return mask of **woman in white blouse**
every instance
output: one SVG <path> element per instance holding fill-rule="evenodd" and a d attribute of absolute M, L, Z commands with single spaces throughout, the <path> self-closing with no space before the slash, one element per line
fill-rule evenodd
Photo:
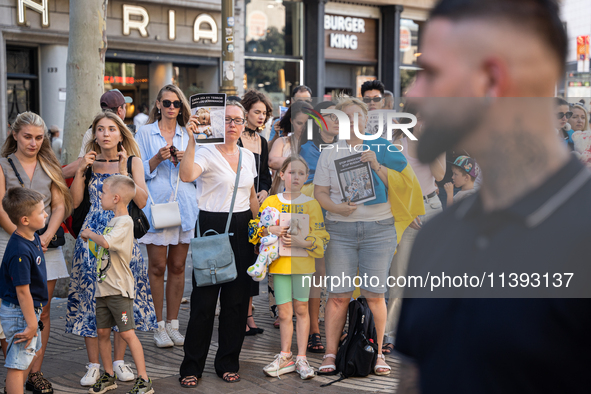
<path fill-rule="evenodd" d="M 229 231 L 231 244 L 235 257 L 238 275 L 235 280 L 227 283 L 201 287 L 196 287 L 194 277 L 191 299 L 191 309 L 184 347 L 184 359 L 180 367 L 181 385 L 185 387 L 195 387 L 203 372 L 212 336 L 216 303 L 219 293 L 221 308 L 219 319 L 219 345 L 214 364 L 217 375 L 227 382 L 236 382 L 240 380 L 238 373 L 239 365 L 239 356 L 245 333 L 251 284 L 252 279 L 247 274 L 247 269 L 254 260 L 254 249 L 248 240 L 248 222 L 258 214 L 259 205 L 254 186 L 254 179 L 257 175 L 254 156 L 249 150 L 237 147 L 237 141 L 244 129 L 246 112 L 238 101 L 228 101 L 226 105 L 225 122 L 225 143 L 217 145 L 205 145 L 196 150 L 195 140 L 192 134 L 180 167 L 180 177 L 183 182 L 192 182 L 197 180 L 197 199 L 200 210 L 198 219 L 201 235 L 209 229 L 224 233 L 231 202 L 241 152 L 242 160 L 236 198 Z M 196 133 L 197 118 L 193 115 L 187 126 L 188 133 Z"/>

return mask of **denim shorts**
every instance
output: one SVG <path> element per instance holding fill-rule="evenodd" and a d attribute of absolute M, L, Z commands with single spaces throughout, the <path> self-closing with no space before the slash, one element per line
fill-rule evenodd
<path fill-rule="evenodd" d="M 16 334 L 23 332 L 26 328 L 27 324 L 20 307 L 6 301 L 2 301 L 0 308 L 0 319 L 2 323 L 8 346 L 5 362 L 5 367 L 10 369 L 27 370 L 34 358 L 36 353 L 41 349 L 42 342 L 41 339 L 41 331 L 37 328 L 37 336 L 32 339 L 28 350 L 25 348 L 26 342 L 14 343 Z M 40 320 L 41 308 L 36 308 L 35 313 L 38 321 Z"/>
<path fill-rule="evenodd" d="M 327 288 L 330 293 L 346 293 L 354 290 L 355 285 L 359 285 L 360 288 L 373 293 L 384 294 L 387 290 L 386 281 L 389 273 L 390 265 L 396 249 L 397 241 L 396 230 L 394 224 L 394 217 L 382 220 L 367 222 L 339 222 L 331 220 L 325 220 L 326 229 L 330 235 L 330 241 L 325 253 L 326 273 L 328 277 L 327 282 Z M 358 274 L 361 280 L 353 281 Z"/>

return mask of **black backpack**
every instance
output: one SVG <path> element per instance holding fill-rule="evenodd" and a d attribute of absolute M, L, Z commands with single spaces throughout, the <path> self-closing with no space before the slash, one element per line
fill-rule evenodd
<path fill-rule="evenodd" d="M 348 333 L 346 337 L 342 342 L 336 356 L 336 370 L 342 375 L 339 379 L 321 386 L 324 387 L 353 376 L 362 377 L 368 376 L 376 364 L 378 352 L 377 341 L 377 336 L 372 313 L 365 299 L 360 297 L 356 300 L 352 300 L 349 304 L 348 311 L 349 320 L 348 327 Z"/>

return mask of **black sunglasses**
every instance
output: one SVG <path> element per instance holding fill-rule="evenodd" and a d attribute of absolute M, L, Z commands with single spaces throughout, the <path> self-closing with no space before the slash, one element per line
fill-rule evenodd
<path fill-rule="evenodd" d="M 373 101 L 373 102 L 377 103 L 383 100 L 383 98 L 381 97 L 372 97 L 374 98 L 368 97 L 364 97 L 363 100 L 364 103 L 369 103 Z"/>
<path fill-rule="evenodd" d="M 172 105 L 171 104 L 177 109 L 181 107 L 181 102 L 178 100 L 172 101 L 168 100 L 164 100 L 163 99 L 162 104 L 165 108 L 168 108 Z"/>
<path fill-rule="evenodd" d="M 570 112 L 558 112 L 557 115 L 557 119 L 562 119 L 565 115 L 566 117 L 566 119 L 570 119 L 572 117 L 573 113 L 574 112 L 568 111 Z"/>

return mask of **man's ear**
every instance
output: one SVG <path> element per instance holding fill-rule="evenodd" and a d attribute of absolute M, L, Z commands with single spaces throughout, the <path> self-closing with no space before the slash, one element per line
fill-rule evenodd
<path fill-rule="evenodd" d="M 498 57 L 492 57 L 485 60 L 484 65 L 484 69 L 488 77 L 488 83 L 486 89 L 485 96 L 490 98 L 499 97 L 504 97 L 508 96 L 508 91 L 510 84 L 511 76 L 509 72 L 509 69 L 505 61 Z"/>

